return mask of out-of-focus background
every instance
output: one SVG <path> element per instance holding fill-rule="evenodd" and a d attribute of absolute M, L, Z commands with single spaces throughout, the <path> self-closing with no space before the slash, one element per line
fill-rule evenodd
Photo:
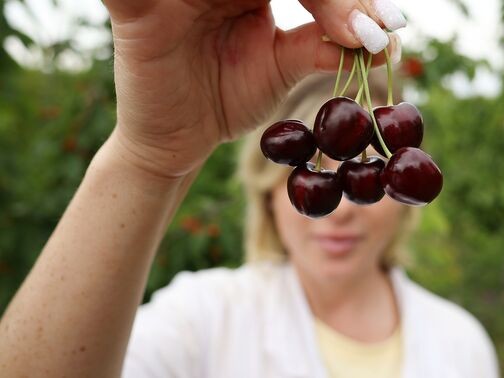
<path fill-rule="evenodd" d="M 445 185 L 441 196 L 424 210 L 420 229 L 411 246 L 415 264 L 407 270 L 411 276 L 429 289 L 462 305 L 478 317 L 488 330 L 498 349 L 502 366 L 504 361 L 504 96 L 502 88 L 503 70 L 503 30 L 504 0 L 428 0 L 420 2 L 398 1 L 409 20 L 408 28 L 400 32 L 405 44 L 402 63 L 398 66 L 397 80 L 404 82 L 406 98 L 419 106 L 424 116 L 426 127 L 425 148 L 439 164 L 445 174 Z M 105 10 L 99 0 L 25 0 L 0 0 L 0 314 L 34 262 L 76 189 L 92 156 L 113 128 L 115 119 L 110 30 Z M 242 225 L 244 202 L 240 187 L 234 178 L 235 156 L 239 142 L 220 147 L 206 165 L 171 226 L 161 247 L 149 279 L 146 301 L 157 287 L 166 285 L 175 273 L 181 270 L 195 270 L 219 265 L 238 266 L 242 260 Z M 272 4 L 279 26 L 286 29 L 310 20 L 310 16 L 295 1 L 273 0 Z"/>

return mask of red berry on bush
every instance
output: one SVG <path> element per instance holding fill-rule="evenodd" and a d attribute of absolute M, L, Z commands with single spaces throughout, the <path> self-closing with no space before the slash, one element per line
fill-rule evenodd
<path fill-rule="evenodd" d="M 202 230 L 203 226 L 202 222 L 197 218 L 192 216 L 185 216 L 181 221 L 181 228 L 185 231 L 191 234 L 196 234 L 200 232 Z"/>
<path fill-rule="evenodd" d="M 67 136 L 63 141 L 63 142 L 61 147 L 64 152 L 68 153 L 72 153 L 76 151 L 78 143 L 77 140 L 75 136 Z"/>
<path fill-rule="evenodd" d="M 406 59 L 405 59 L 402 64 L 402 70 L 406 76 L 409 76 L 415 78 L 420 76 L 423 75 L 424 71 L 424 65 L 422 61 L 418 58 L 414 57 L 410 57 Z"/>

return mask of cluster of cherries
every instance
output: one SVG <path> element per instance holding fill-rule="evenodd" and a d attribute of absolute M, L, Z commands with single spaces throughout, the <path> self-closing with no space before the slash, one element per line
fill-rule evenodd
<path fill-rule="evenodd" d="M 355 53 L 354 67 L 348 80 L 352 80 L 354 70 L 360 71 L 361 88 L 358 100 L 363 90 L 366 96 L 368 111 L 362 108 L 357 101 L 341 95 L 330 99 L 319 109 L 312 132 L 301 120 L 283 120 L 272 125 L 262 134 L 261 149 L 265 157 L 277 163 L 296 167 L 289 176 L 287 186 L 290 201 L 300 213 L 310 217 L 319 217 L 329 214 L 337 208 L 343 195 L 355 204 L 366 205 L 376 203 L 386 194 L 395 200 L 408 205 L 421 206 L 428 204 L 441 192 L 443 181 L 443 175 L 430 156 L 418 148 L 423 140 L 423 121 L 420 113 L 414 105 L 404 102 L 397 105 L 392 105 L 392 90 L 390 61 L 386 53 L 389 76 L 389 105 L 372 108 L 367 77 L 369 66 L 365 66 L 362 49 Z M 342 162 L 336 171 L 321 169 L 321 159 L 323 154 L 332 159 Z M 366 148 L 371 144 L 381 156 L 366 156 Z M 318 148 L 319 152 L 316 164 L 310 162 Z"/>

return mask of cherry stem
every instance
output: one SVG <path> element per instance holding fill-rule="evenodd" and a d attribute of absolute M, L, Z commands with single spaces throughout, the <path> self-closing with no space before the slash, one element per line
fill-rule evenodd
<path fill-rule="evenodd" d="M 387 105 L 392 107 L 394 103 L 393 98 L 393 85 L 392 70 L 392 66 L 390 56 L 388 51 L 386 47 L 384 50 L 386 59 L 387 75 L 388 90 Z"/>
<path fill-rule="evenodd" d="M 363 88 L 363 83 L 362 79 L 360 75 L 358 75 L 359 90 L 355 99 L 356 102 L 360 104 L 363 92 L 364 86 Z M 366 77 L 368 77 L 372 61 L 373 54 L 369 54 L 368 60 L 366 68 Z"/>
<path fill-rule="evenodd" d="M 359 54 L 360 73 L 361 73 L 363 81 L 365 95 L 369 113 L 372 120 L 374 129 L 379 141 L 381 146 L 385 153 L 389 159 L 392 155 L 385 143 L 382 137 L 379 129 L 377 123 L 373 110 L 369 88 L 369 86 L 366 74 L 365 65 L 362 49 L 360 49 Z"/>
<path fill-rule="evenodd" d="M 322 158 L 323 154 L 321 150 L 319 150 L 319 151 L 315 168 L 316 171 L 319 172 L 321 171 L 321 166 Z"/>
<path fill-rule="evenodd" d="M 345 53 L 345 47 L 341 46 L 341 50 L 339 66 L 337 74 L 336 79 L 335 85 L 333 93 L 333 97 L 336 97 L 338 92 L 339 88 L 340 81 L 343 69 Z"/>
<path fill-rule="evenodd" d="M 362 79 L 360 74 L 357 75 L 358 79 L 358 83 L 359 89 L 357 94 L 355 98 L 355 102 L 359 104 L 360 106 L 363 92 L 363 84 Z"/>
<path fill-rule="evenodd" d="M 356 55 L 354 55 L 354 60 L 352 68 L 349 76 L 342 90 L 339 95 L 342 96 L 345 94 L 352 81 L 356 71 L 356 69 L 358 65 L 358 59 Z"/>

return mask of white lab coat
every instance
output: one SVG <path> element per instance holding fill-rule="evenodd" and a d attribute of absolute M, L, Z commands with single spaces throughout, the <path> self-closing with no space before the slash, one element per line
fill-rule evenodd
<path fill-rule="evenodd" d="M 312 315 L 294 269 L 290 264 L 261 263 L 253 265 L 247 265 L 235 270 L 221 268 L 193 273 L 180 273 L 170 285 L 156 292 L 151 302 L 140 307 L 134 324 L 123 371 L 123 378 L 185 377 L 224 378 L 285 378 L 289 377 L 326 378 L 327 374 L 318 350 Z M 486 332 L 477 320 L 464 309 L 425 290 L 410 280 L 401 269 L 394 269 L 391 273 L 394 290 L 399 303 L 404 339 L 403 378 L 499 378 L 498 365 L 494 348 Z"/>

